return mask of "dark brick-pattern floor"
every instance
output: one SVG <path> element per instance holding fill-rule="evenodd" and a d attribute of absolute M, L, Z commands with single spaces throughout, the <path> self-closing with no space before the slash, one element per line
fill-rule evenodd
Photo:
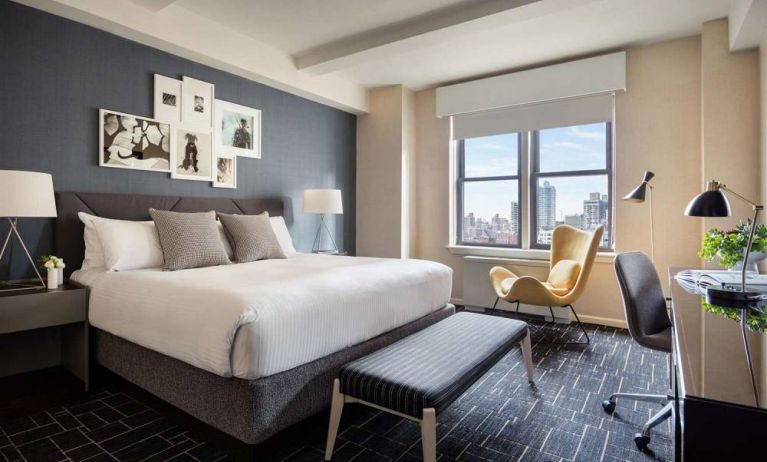
<path fill-rule="evenodd" d="M 632 437 L 639 427 L 659 406 L 645 403 L 620 402 L 614 416 L 605 415 L 599 403 L 613 391 L 664 392 L 667 386 L 666 358 L 662 355 L 637 346 L 624 330 L 587 325 L 593 343 L 588 347 L 535 344 L 533 349 L 537 382 L 535 388 L 528 387 L 519 351 L 511 352 L 438 418 L 439 461 L 464 460 L 580 461 L 671 460 L 670 426 L 668 421 L 655 432 L 651 446 L 655 453 L 645 454 L 636 451 Z M 0 461 L 194 461 L 231 460 L 226 450 L 179 426 L 170 418 L 159 414 L 117 387 L 109 387 L 93 394 L 83 401 L 11 421 L 0 422 Z M 420 461 L 420 430 L 416 423 L 358 405 L 348 405 L 345 409 L 333 461 Z M 281 433 L 258 448 L 259 460 L 322 461 L 328 415 L 321 414 Z M 538 326 L 533 336 L 534 341 L 583 335 L 574 327 Z"/>

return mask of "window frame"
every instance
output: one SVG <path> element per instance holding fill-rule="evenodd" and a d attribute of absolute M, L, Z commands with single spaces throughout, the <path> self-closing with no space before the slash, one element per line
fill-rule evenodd
<path fill-rule="evenodd" d="M 456 204 L 456 245 L 465 246 L 487 247 L 517 249 L 521 249 L 522 245 L 524 230 L 522 217 L 524 212 L 524 204 L 522 198 L 522 167 L 523 133 L 517 132 L 517 175 L 506 175 L 483 177 L 465 177 L 465 139 L 457 140 L 457 158 L 458 162 L 456 180 L 456 192 L 455 196 Z M 517 245 L 511 244 L 494 244 L 471 242 L 463 241 L 464 189 L 464 184 L 474 182 L 490 182 L 492 181 L 517 181 L 517 197 L 519 209 L 519 215 L 520 219 L 518 241 Z M 515 134 L 515 132 L 511 132 L 507 134 Z"/>
<path fill-rule="evenodd" d="M 613 174 L 612 161 L 613 141 L 612 137 L 614 124 L 610 121 L 605 121 L 605 130 L 606 139 L 605 148 L 605 169 L 599 169 L 568 171 L 540 172 L 540 130 L 531 131 L 531 148 L 530 152 L 531 166 L 529 173 L 529 187 L 530 195 L 528 200 L 530 209 L 529 248 L 536 249 L 550 250 L 550 244 L 541 244 L 537 242 L 538 228 L 537 217 L 538 178 L 561 178 L 583 176 L 607 176 L 608 201 L 607 205 L 608 215 L 605 231 L 609 233 L 608 247 L 599 246 L 599 251 L 610 252 L 614 251 L 614 236 L 612 230 L 612 223 L 614 218 L 613 207 Z"/>

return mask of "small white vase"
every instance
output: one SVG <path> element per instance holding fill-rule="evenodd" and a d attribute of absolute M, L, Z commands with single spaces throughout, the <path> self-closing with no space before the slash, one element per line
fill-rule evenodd
<path fill-rule="evenodd" d="M 57 289 L 59 283 L 58 279 L 59 275 L 59 270 L 55 268 L 47 269 L 47 289 Z"/>
<path fill-rule="evenodd" d="M 64 268 L 57 268 L 58 276 L 57 282 L 59 286 L 62 285 L 63 285 L 64 281 L 64 271 L 63 273 Z"/>

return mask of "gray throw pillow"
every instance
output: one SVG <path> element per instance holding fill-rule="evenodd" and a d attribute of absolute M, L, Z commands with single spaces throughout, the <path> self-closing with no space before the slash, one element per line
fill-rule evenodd
<path fill-rule="evenodd" d="M 268 214 L 264 213 L 259 215 L 231 215 L 218 213 L 218 215 L 225 229 L 235 256 L 236 261 L 242 263 L 265 259 L 281 259 L 286 257 L 273 230 Z"/>
<path fill-rule="evenodd" d="M 214 211 L 199 213 L 183 213 L 148 209 L 157 229 L 164 257 L 164 270 L 175 270 L 229 264 L 230 262 L 220 236 Z"/>

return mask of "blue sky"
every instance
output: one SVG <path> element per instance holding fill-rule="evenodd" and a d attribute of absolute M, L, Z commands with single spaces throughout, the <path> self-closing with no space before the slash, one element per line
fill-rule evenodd
<path fill-rule="evenodd" d="M 605 134 L 604 123 L 580 126 L 549 129 L 540 131 L 541 165 L 541 172 L 601 169 L 605 166 Z M 516 135 L 498 135 L 465 140 L 466 156 L 466 177 L 505 175 L 513 175 L 517 173 L 517 158 L 516 154 L 518 147 Z M 488 218 L 497 213 L 508 219 L 510 212 L 509 201 L 517 199 L 517 187 L 510 182 L 494 182 L 467 184 L 464 206 L 464 213 L 474 212 L 477 216 Z M 587 198 L 589 192 L 607 193 L 607 177 L 589 177 L 553 178 L 547 180 L 557 188 L 557 218 L 561 219 L 565 214 L 582 213 L 582 201 Z"/>

